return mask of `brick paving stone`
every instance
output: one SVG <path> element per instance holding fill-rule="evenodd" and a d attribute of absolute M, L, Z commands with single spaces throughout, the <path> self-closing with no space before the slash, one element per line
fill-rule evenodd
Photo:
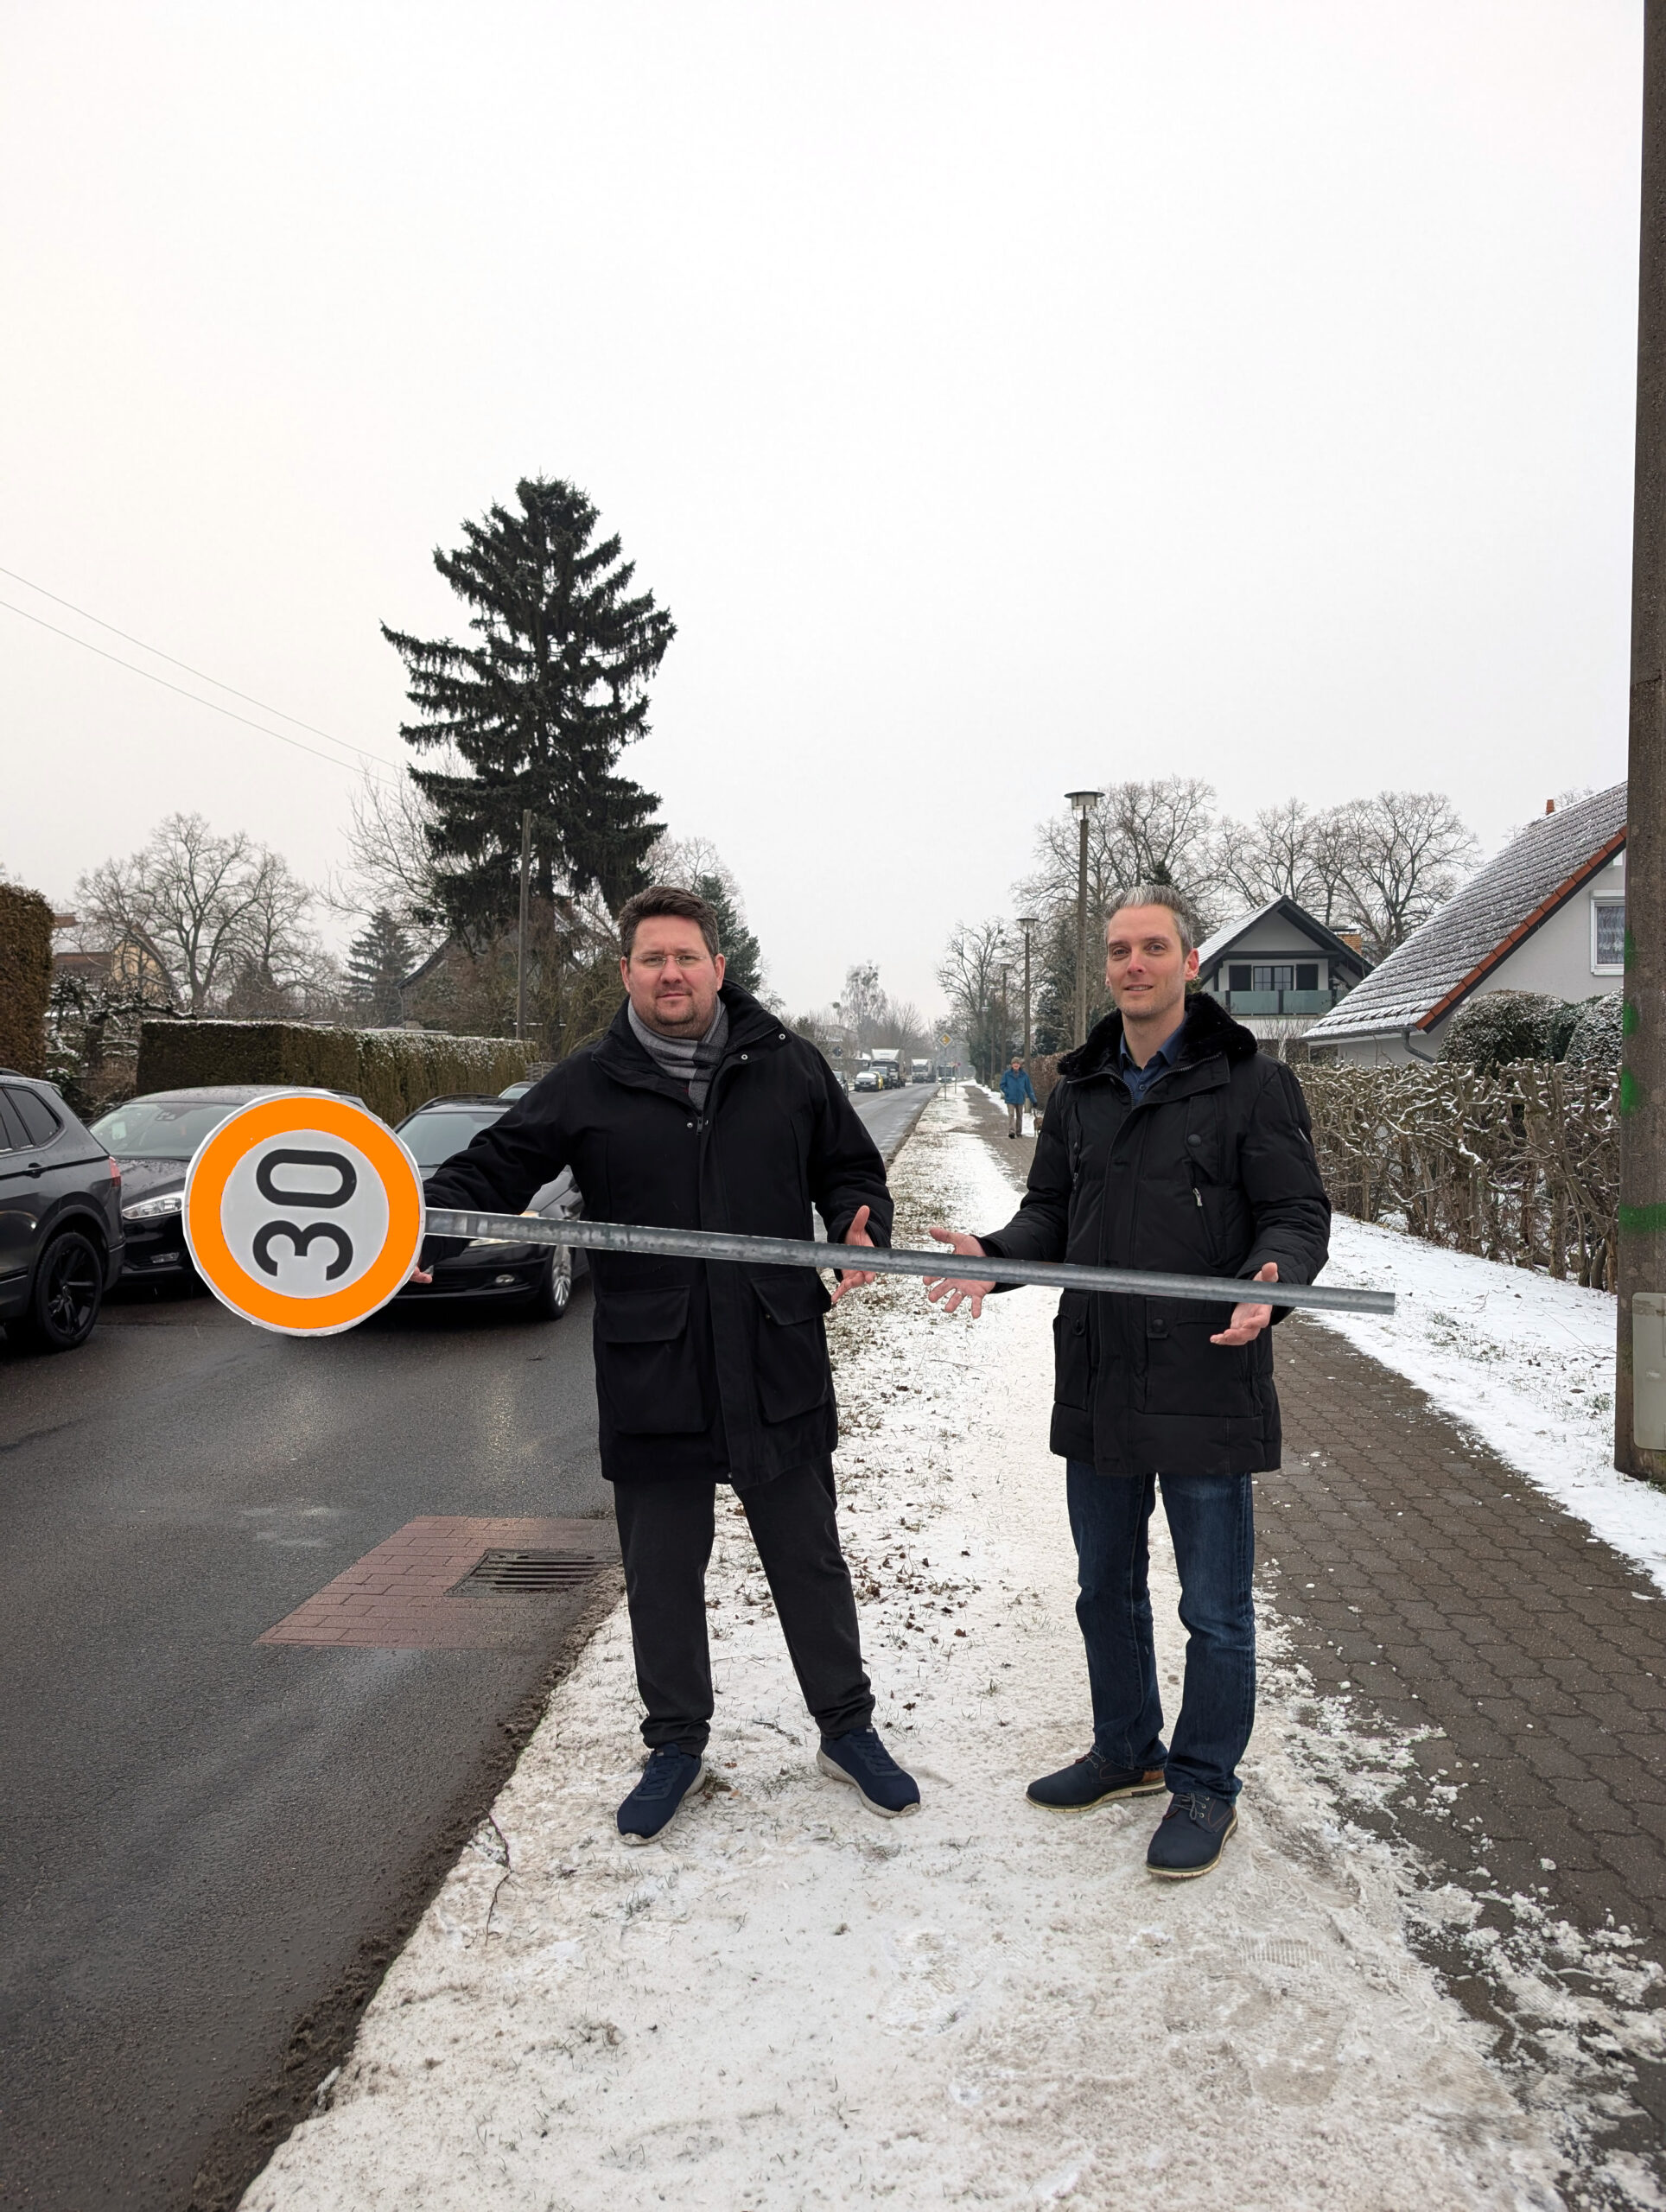
<path fill-rule="evenodd" d="M 1318 1691 L 1332 1697 L 1345 1678 L 1364 1727 L 1392 1713 L 1445 1733 L 1415 1746 L 1415 1783 L 1377 1818 L 1413 1844 L 1442 1877 L 1477 1891 L 1524 1892 L 1588 1934 L 1612 1922 L 1632 1929 L 1647 1959 L 1666 1961 L 1666 1606 L 1647 1578 L 1439 1411 L 1423 1394 L 1320 1325 L 1295 1316 L 1278 1332 L 1278 1381 L 1284 1417 L 1286 1465 L 1258 1481 L 1258 1573 Z M 1610 2138 L 1657 2163 L 1666 2120 L 1666 2067 L 1643 2068 L 1630 2090 L 1649 2117 Z M 1460 1793 L 1448 1821 L 1409 1802 L 1443 1766 Z M 1484 2018 L 1503 2019 L 1494 1995 L 1472 1971 L 1451 1975 L 1454 1993 Z"/>

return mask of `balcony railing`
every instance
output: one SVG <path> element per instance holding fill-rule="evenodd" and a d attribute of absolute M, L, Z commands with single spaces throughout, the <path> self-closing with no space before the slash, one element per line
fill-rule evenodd
<path fill-rule="evenodd" d="M 1228 991 L 1223 995 L 1228 1012 L 1237 1016 L 1301 1015 L 1316 1016 L 1328 1011 L 1343 994 L 1333 988 L 1302 990 Z"/>

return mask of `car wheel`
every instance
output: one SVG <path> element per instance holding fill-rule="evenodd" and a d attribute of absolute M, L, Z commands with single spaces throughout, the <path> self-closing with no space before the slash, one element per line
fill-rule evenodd
<path fill-rule="evenodd" d="M 564 1313 L 570 1301 L 573 1289 L 573 1258 L 570 1248 L 558 1248 L 552 1251 L 550 1261 L 528 1305 L 531 1318 L 542 1320 L 556 1320 Z"/>
<path fill-rule="evenodd" d="M 26 1334 L 41 1349 L 52 1352 L 72 1350 L 85 1342 L 97 1322 L 102 1302 L 105 1270 L 103 1256 L 90 1239 L 80 1232 L 67 1230 L 49 1242 L 38 1264 L 27 1311 Z"/>

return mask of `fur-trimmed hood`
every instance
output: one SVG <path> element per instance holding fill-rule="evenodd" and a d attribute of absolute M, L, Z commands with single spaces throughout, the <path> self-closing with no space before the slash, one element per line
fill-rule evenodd
<path fill-rule="evenodd" d="M 1176 1066 L 1191 1065 L 1214 1053 L 1221 1053 L 1233 1065 L 1257 1053 L 1260 1043 L 1252 1032 L 1231 1019 L 1209 994 L 1197 991 L 1188 1000 L 1180 1046 L 1175 1057 Z M 1115 1010 L 1094 1027 L 1084 1045 L 1061 1058 L 1057 1067 L 1060 1078 L 1079 1078 L 1114 1069 L 1119 1062 L 1122 1037 L 1122 1016 Z"/>

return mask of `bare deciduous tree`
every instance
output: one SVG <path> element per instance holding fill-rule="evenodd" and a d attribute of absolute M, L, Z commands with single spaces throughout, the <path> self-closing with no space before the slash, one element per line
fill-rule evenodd
<path fill-rule="evenodd" d="M 115 955 L 124 971 L 161 984 L 175 1005 L 199 1014 L 219 1001 L 245 966 L 276 977 L 281 969 L 296 976 L 321 956 L 306 922 L 314 895 L 293 876 L 285 861 L 242 832 L 218 836 L 200 814 L 175 814 L 164 820 L 143 848 L 125 860 L 111 858 L 80 879 L 76 889 L 84 940 Z"/>
<path fill-rule="evenodd" d="M 1005 923 L 993 917 L 976 924 L 957 924 L 936 974 L 947 998 L 955 1025 L 963 1032 L 980 1080 L 990 1081 L 996 1061 L 1008 1042 L 1002 1035 L 1002 971 L 1009 966 L 1014 954 Z"/>
<path fill-rule="evenodd" d="M 1345 879 L 1368 957 L 1379 963 L 1451 896 L 1478 855 L 1477 841 L 1444 793 L 1384 791 L 1370 798 L 1354 801 L 1346 807 Z"/>

